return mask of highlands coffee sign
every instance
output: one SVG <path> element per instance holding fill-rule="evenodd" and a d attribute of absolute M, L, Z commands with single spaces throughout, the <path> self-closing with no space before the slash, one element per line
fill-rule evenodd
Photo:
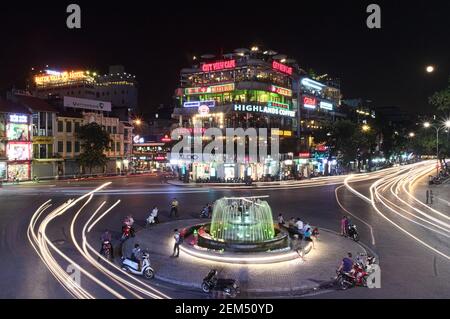
<path fill-rule="evenodd" d="M 244 112 L 257 113 L 261 113 L 290 117 L 295 117 L 295 111 L 268 106 L 254 105 L 235 104 L 234 107 L 234 111 Z"/>

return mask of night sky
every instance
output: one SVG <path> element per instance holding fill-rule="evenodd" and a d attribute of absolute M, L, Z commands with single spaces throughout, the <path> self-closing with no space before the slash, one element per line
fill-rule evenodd
<path fill-rule="evenodd" d="M 140 107 L 144 110 L 152 110 L 160 104 L 171 104 L 173 92 L 178 84 L 180 68 L 189 66 L 192 56 L 204 53 L 227 53 L 236 48 L 256 45 L 283 53 L 297 60 L 303 69 L 311 68 L 340 78 L 344 98 L 363 97 L 380 106 L 396 106 L 416 112 L 428 111 L 427 98 L 432 92 L 445 87 L 450 73 L 450 1 L 349 1 L 292 1 L 250 2 L 243 4 L 239 1 L 182 2 L 166 1 L 164 6 L 152 1 L 88 2 L 74 0 L 69 2 L 59 1 L 55 3 L 40 1 L 41 5 L 18 1 L 0 4 L 0 90 L 2 94 L 13 86 L 20 88 L 24 87 L 24 80 L 32 66 L 42 66 L 46 64 L 59 69 L 88 69 L 106 72 L 109 64 L 123 64 L 128 72 L 135 73 L 139 83 Z M 77 2 L 82 8 L 82 30 L 70 30 L 66 28 L 66 5 Z M 382 10 L 382 30 L 371 30 L 366 27 L 366 6 L 370 3 L 379 3 Z M 424 67 L 428 64 L 436 65 L 437 69 L 434 74 L 427 74 Z"/>

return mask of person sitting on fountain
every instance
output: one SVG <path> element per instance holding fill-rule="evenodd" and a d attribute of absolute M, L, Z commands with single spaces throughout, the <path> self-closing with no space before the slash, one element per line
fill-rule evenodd
<path fill-rule="evenodd" d="M 304 224 L 300 219 L 301 218 L 297 218 L 296 221 L 295 225 L 296 225 L 298 233 L 302 235 L 303 234 L 303 230 Z"/>
<path fill-rule="evenodd" d="M 278 224 L 281 229 L 282 225 L 283 227 L 285 223 L 283 215 L 280 213 L 278 216 Z"/>

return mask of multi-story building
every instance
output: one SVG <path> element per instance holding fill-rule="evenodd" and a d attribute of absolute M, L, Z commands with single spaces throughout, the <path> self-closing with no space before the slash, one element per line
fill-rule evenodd
<path fill-rule="evenodd" d="M 111 115 L 118 117 L 123 121 L 128 121 L 131 115 L 137 111 L 137 83 L 134 75 L 126 73 L 123 66 L 111 66 L 108 73 L 102 75 L 95 72 L 82 70 L 70 71 L 57 71 L 46 69 L 47 70 L 37 72 L 33 71 L 29 80 L 28 89 L 34 96 L 45 99 L 51 100 L 61 105 L 65 104 L 64 97 L 103 101 L 112 103 Z"/>
<path fill-rule="evenodd" d="M 176 91 L 177 105 L 173 112 L 173 116 L 181 127 L 192 128 L 199 125 L 204 129 L 211 127 L 223 128 L 268 128 L 270 133 L 271 129 L 276 129 L 282 140 L 294 138 L 293 131 L 296 127 L 296 107 L 293 103 L 293 79 L 295 66 L 284 64 L 284 59 L 279 59 L 274 51 L 263 51 L 255 47 L 251 49 L 237 49 L 232 53 L 217 57 L 209 55 L 204 55 L 189 68 L 181 70 L 180 86 Z M 269 160 L 265 163 L 226 163 L 218 165 L 214 163 L 195 162 L 187 168 L 188 162 L 181 158 L 177 161 L 181 171 L 189 171 L 192 179 L 213 178 L 229 179 L 250 176 L 255 180 L 265 176 L 277 177 L 281 174 L 279 164 Z"/>
<path fill-rule="evenodd" d="M 200 123 L 203 128 L 213 127 L 224 128 L 258 128 L 279 129 L 274 131 L 280 138 L 280 149 L 282 162 L 276 163 L 270 160 L 266 163 L 250 163 L 240 164 L 228 163 L 216 168 L 210 163 L 194 163 L 188 169 L 182 159 L 178 160 L 184 171 L 190 171 L 191 179 L 210 177 L 212 172 L 219 178 L 232 178 L 250 176 L 254 179 L 265 177 L 278 178 L 295 175 L 295 171 L 302 169 L 293 160 L 300 152 L 304 153 L 314 146 L 313 133 L 315 129 L 320 129 L 325 123 L 346 116 L 339 111 L 341 97 L 339 85 L 330 80 L 316 80 L 309 78 L 294 60 L 270 50 L 263 51 L 256 47 L 249 49 L 237 49 L 233 53 L 220 56 L 205 55 L 195 61 L 191 67 L 181 70 L 180 86 L 175 92 L 177 105 L 172 115 L 178 122 L 178 126 L 192 128 L 195 123 Z"/>
<path fill-rule="evenodd" d="M 25 107 L 18 103 L 0 98 L 0 180 L 4 181 L 23 180 L 29 180 L 31 177 L 31 162 L 32 154 L 31 131 L 31 112 Z"/>

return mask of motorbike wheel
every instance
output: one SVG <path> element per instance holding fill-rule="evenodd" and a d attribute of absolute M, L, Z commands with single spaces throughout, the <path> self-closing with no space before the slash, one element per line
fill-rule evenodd
<path fill-rule="evenodd" d="M 358 242 L 359 240 L 359 236 L 356 232 L 352 237 L 355 242 Z"/>
<path fill-rule="evenodd" d="M 148 268 L 144 271 L 144 277 L 147 279 L 153 279 L 154 277 L 154 271 L 152 269 Z"/>
<path fill-rule="evenodd" d="M 203 283 L 202 286 L 202 291 L 206 293 L 209 293 L 210 291 L 210 287 L 205 283 Z"/>

